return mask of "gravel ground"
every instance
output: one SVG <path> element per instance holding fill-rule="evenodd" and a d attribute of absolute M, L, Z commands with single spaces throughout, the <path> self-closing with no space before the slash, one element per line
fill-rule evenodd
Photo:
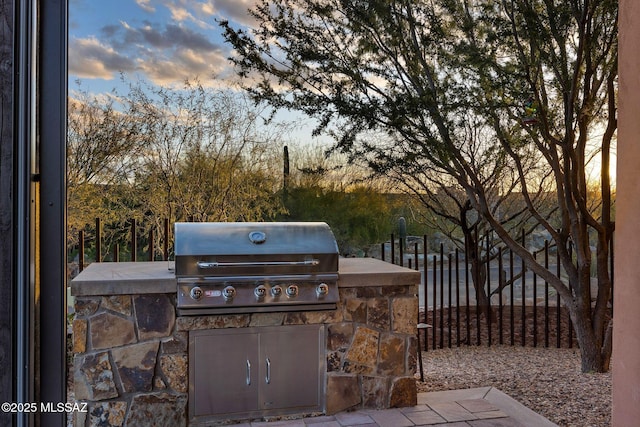
<path fill-rule="evenodd" d="M 583 374 L 580 370 L 580 357 L 578 349 L 564 349 L 502 346 L 483 347 L 477 346 L 462 346 L 458 348 L 432 350 L 422 353 L 425 371 L 425 383 L 418 382 L 418 391 L 437 391 L 491 386 L 496 388 L 560 426 L 591 427 L 602 427 L 610 425 L 611 415 L 611 374 Z"/>

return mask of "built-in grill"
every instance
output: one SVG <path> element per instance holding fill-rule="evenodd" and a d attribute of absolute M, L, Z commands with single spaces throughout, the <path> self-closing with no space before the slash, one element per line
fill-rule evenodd
<path fill-rule="evenodd" d="M 175 272 L 178 284 L 177 310 L 180 315 L 201 315 L 211 314 L 335 309 L 338 299 L 338 250 L 334 235 L 326 223 L 316 222 L 279 222 L 211 223 L 175 223 Z"/>

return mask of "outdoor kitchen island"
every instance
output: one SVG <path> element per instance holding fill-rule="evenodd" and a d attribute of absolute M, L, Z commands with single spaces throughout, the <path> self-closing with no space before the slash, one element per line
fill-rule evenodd
<path fill-rule="evenodd" d="M 176 276 L 166 262 L 92 263 L 70 283 L 76 312 L 73 321 L 74 392 L 76 401 L 88 403 L 88 413 L 76 413 L 75 426 L 159 426 L 214 425 L 230 420 L 242 420 L 290 415 L 327 414 L 358 408 L 384 408 L 416 405 L 416 354 L 417 286 L 420 280 L 419 272 L 371 258 L 340 258 L 338 270 L 339 300 L 334 308 L 321 310 L 179 315 L 176 306 Z M 229 374 L 204 378 L 216 392 L 215 382 L 227 382 L 239 355 L 226 346 L 236 338 L 260 344 L 280 334 L 294 333 L 295 343 L 265 345 L 294 356 L 270 355 L 265 366 L 240 359 L 243 385 L 281 381 L 277 387 L 281 395 L 291 388 L 296 396 L 301 389 L 311 402 L 275 402 L 275 408 L 258 401 L 246 403 L 250 409 L 245 411 L 194 415 L 194 404 L 190 401 L 196 379 L 216 372 Z M 292 366 L 300 356 L 300 363 L 312 366 L 308 378 L 295 371 L 294 377 L 276 373 L 280 356 Z M 210 362 L 199 360 L 200 369 L 190 365 L 197 340 L 202 340 L 212 352 Z M 226 385 L 217 393 L 230 395 L 234 392 Z M 209 400 L 223 399 L 214 395 Z M 206 367 L 208 373 L 198 371 Z"/>

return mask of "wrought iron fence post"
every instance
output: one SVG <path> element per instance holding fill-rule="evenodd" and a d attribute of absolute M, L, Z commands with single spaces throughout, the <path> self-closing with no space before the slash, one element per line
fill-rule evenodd
<path fill-rule="evenodd" d="M 448 271 L 448 347 L 451 348 L 452 346 L 452 256 L 449 252 L 447 257 Z"/>
<path fill-rule="evenodd" d="M 521 313 L 521 345 L 524 347 L 526 344 L 526 267 L 525 263 L 524 258 L 521 257 L 521 298 L 522 298 L 521 305 L 522 312 Z M 522 233 L 522 245 L 526 250 L 525 235 L 525 231 L 523 228 Z"/>
<path fill-rule="evenodd" d="M 432 340 L 433 338 L 432 347 L 435 350 L 437 346 L 436 343 L 436 338 L 437 316 L 436 317 L 437 300 L 437 256 L 434 254 L 432 259 L 433 265 L 433 278 L 432 282 L 433 288 L 433 296 L 434 300 L 433 303 L 433 333 Z M 442 327 L 442 325 L 439 326 Z"/>
<path fill-rule="evenodd" d="M 130 245 L 131 249 L 131 256 L 130 258 L 132 262 L 136 262 L 137 242 L 136 221 L 136 219 L 131 219 L 131 241 Z"/>
<path fill-rule="evenodd" d="M 537 348 L 538 339 L 537 304 L 537 274 L 533 271 L 533 296 L 532 300 L 533 306 L 532 311 L 533 309 L 533 346 Z M 537 264 L 537 253 L 534 249 L 532 252 L 534 260 Z"/>
<path fill-rule="evenodd" d="M 473 280 L 475 293 L 476 307 L 476 336 L 477 340 L 476 345 L 481 345 L 481 331 L 480 312 L 479 291 L 482 291 L 483 284 L 479 283 L 480 255 L 480 243 L 478 235 L 478 229 L 477 224 L 474 227 L 474 249 L 476 252 L 476 261 L 474 264 L 474 275 Z"/>
<path fill-rule="evenodd" d="M 510 282 L 510 343 L 512 346 L 515 345 L 515 328 L 514 305 L 514 291 L 515 287 L 513 269 L 514 271 L 514 261 L 513 252 L 511 249 L 509 252 Z"/>
<path fill-rule="evenodd" d="M 78 256 L 79 272 L 82 272 L 84 267 L 84 230 L 80 230 L 79 233 L 79 251 Z"/>
<path fill-rule="evenodd" d="M 499 247 L 498 250 L 498 295 L 499 325 L 499 344 L 502 345 L 503 343 L 503 302 L 502 295 L 504 278 L 503 277 L 503 270 L 502 247 Z"/>
<path fill-rule="evenodd" d="M 149 247 L 149 261 L 154 261 L 155 255 L 155 247 L 153 227 L 151 227 L 149 231 L 148 243 Z"/>
<path fill-rule="evenodd" d="M 95 231 L 96 235 L 95 240 L 95 246 L 96 250 L 95 261 L 97 262 L 102 262 L 101 240 L 102 228 L 101 223 L 101 219 L 96 217 L 95 222 Z"/>
<path fill-rule="evenodd" d="M 391 235 L 391 244 L 390 248 L 391 254 L 391 262 L 392 264 L 396 264 L 395 257 L 395 237 L 393 233 Z"/>
<path fill-rule="evenodd" d="M 487 337 L 488 339 L 487 346 L 492 346 L 492 316 L 491 293 L 491 276 L 490 267 L 491 259 L 490 236 L 490 231 L 488 231 L 486 237 L 486 256 L 487 262 L 486 266 L 487 296 L 487 308 L 486 312 L 487 332 Z"/>
<path fill-rule="evenodd" d="M 164 218 L 164 231 L 163 252 L 163 260 L 168 261 L 169 259 L 169 243 L 170 237 L 169 220 L 168 218 Z"/>
<path fill-rule="evenodd" d="M 561 348 L 561 302 L 560 293 L 556 292 L 556 344 L 557 348 Z M 556 273 L 558 278 L 561 277 L 559 244 L 556 241 Z"/>
<path fill-rule="evenodd" d="M 469 244 L 467 236 L 465 234 L 465 259 L 464 263 L 465 269 L 465 288 L 466 310 L 466 316 L 465 320 L 466 324 L 466 342 L 468 346 L 471 345 L 471 338 L 470 316 L 471 318 L 470 309 L 470 292 L 469 271 L 469 267 L 468 263 L 469 257 L 469 249 L 468 251 Z"/>
<path fill-rule="evenodd" d="M 546 279 L 544 284 L 545 294 L 545 306 L 544 310 L 545 314 L 545 326 L 544 324 L 545 331 L 544 333 L 545 347 L 549 347 L 549 289 L 549 285 Z M 547 240 L 545 240 L 544 249 L 545 253 L 544 256 L 544 263 L 545 269 L 549 270 L 549 244 Z"/>
<path fill-rule="evenodd" d="M 428 324 L 428 316 L 427 318 L 429 308 L 428 307 L 428 288 L 427 284 L 428 280 L 428 266 L 427 243 L 427 235 L 423 235 L 423 272 L 424 272 L 422 276 L 424 280 L 423 284 L 424 302 L 424 322 Z M 425 338 L 424 347 L 425 351 L 428 351 L 428 329 L 430 328 L 425 328 Z M 416 244 L 416 252 L 417 250 L 417 242 Z M 417 258 L 417 251 L 416 256 Z"/>
<path fill-rule="evenodd" d="M 440 248 L 440 314 L 440 348 L 444 348 L 444 247 L 442 242 Z"/>
<path fill-rule="evenodd" d="M 460 345 L 460 292 L 459 269 L 459 251 L 457 247 L 455 250 L 455 278 L 456 300 L 456 344 L 458 348 Z"/>

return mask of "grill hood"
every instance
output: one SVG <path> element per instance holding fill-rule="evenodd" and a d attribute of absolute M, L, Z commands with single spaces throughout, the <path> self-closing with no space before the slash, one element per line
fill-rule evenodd
<path fill-rule="evenodd" d="M 265 276 L 278 275 L 298 275 L 337 274 L 338 266 L 338 248 L 333 233 L 327 224 L 322 222 L 244 222 L 240 223 L 222 222 L 210 222 L 206 223 L 175 223 L 174 245 L 175 259 L 175 272 L 177 277 Z"/>

